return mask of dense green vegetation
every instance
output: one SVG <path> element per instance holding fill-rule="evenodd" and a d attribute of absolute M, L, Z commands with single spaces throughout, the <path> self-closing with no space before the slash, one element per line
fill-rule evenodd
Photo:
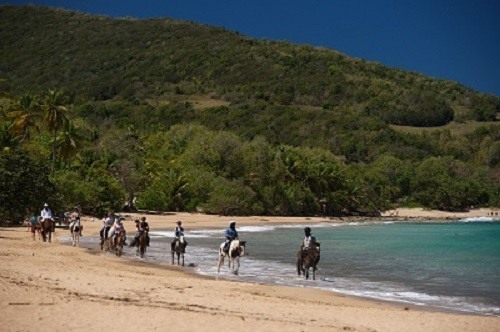
<path fill-rule="evenodd" d="M 17 7 L 1 6 L 0 11 L 0 67 L 1 149 L 0 177 L 5 180 L 15 173 L 16 182 L 2 180 L 0 190 L 4 196 L 14 192 L 12 187 L 29 188 L 35 179 L 49 187 L 15 213 L 2 208 L 0 218 L 14 222 L 27 210 L 48 201 L 61 210 L 79 203 L 87 213 L 100 214 L 109 209 L 117 209 L 137 196 L 138 208 L 156 210 L 191 211 L 226 214 L 308 215 L 322 214 L 374 214 L 397 205 L 417 205 L 448 210 L 463 210 L 473 206 L 500 206 L 500 127 L 496 121 L 500 112 L 500 98 L 475 92 L 456 83 L 431 78 L 348 57 L 334 51 L 284 42 L 251 39 L 223 29 L 166 19 L 139 20 L 110 18 L 31 6 Z M 393 129 L 392 125 L 424 127 L 440 126 L 457 122 L 474 121 L 474 129 L 463 135 L 456 135 L 441 127 L 415 132 Z M 21 174 L 30 168 L 36 169 L 31 178 Z M 21 164 L 20 168 L 11 168 L 9 160 Z"/>

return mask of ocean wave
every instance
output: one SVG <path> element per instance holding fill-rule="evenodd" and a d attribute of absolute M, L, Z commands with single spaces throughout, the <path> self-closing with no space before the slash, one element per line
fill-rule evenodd
<path fill-rule="evenodd" d="M 188 238 L 206 238 L 213 237 L 215 236 L 220 237 L 223 232 L 219 230 L 220 231 L 208 230 L 201 230 L 199 231 L 193 231 L 185 232 L 185 237 Z M 173 238 L 174 236 L 174 232 L 172 231 L 153 231 L 148 233 L 152 237 L 164 237 Z"/>
<path fill-rule="evenodd" d="M 257 232 L 263 232 L 272 231 L 276 229 L 276 227 L 274 226 L 241 226 L 243 227 L 239 227 L 238 230 L 240 232 L 246 232 L 250 233 Z"/>
<path fill-rule="evenodd" d="M 496 218 L 490 217 L 486 217 L 482 216 L 484 217 L 473 217 L 465 218 L 458 221 L 465 222 L 489 222 L 500 221 L 500 220 L 497 216 Z"/>

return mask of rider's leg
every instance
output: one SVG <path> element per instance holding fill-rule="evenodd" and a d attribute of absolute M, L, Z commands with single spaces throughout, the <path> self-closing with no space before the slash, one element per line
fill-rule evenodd
<path fill-rule="evenodd" d="M 136 233 L 133 240 L 132 241 L 129 246 L 130 247 L 131 247 L 135 246 L 136 242 L 137 242 L 140 235 L 140 232 L 136 232 Z"/>
<path fill-rule="evenodd" d="M 230 240 L 226 240 L 223 250 L 227 252 L 229 250 L 230 244 L 232 241 Z"/>

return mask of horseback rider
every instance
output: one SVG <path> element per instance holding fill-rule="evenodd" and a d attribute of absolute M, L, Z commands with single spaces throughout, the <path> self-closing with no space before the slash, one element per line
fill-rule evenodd
<path fill-rule="evenodd" d="M 124 241 L 125 243 L 126 233 L 124 226 L 122 222 L 124 219 L 125 218 L 121 217 L 117 219 L 114 225 L 114 232 L 111 238 L 111 240 L 113 244 L 114 247 L 116 244 L 117 239 L 120 234 L 123 233 L 124 237 Z"/>
<path fill-rule="evenodd" d="M 234 221 L 230 221 L 229 226 L 226 230 L 225 234 L 226 238 L 225 244 L 223 250 L 224 252 L 228 252 L 231 242 L 237 238 L 238 238 L 238 233 L 236 230 L 236 222 Z"/>
<path fill-rule="evenodd" d="M 72 235 L 73 233 L 73 231 L 78 228 L 79 234 L 81 237 L 82 235 L 83 226 L 81 225 L 80 214 L 78 207 L 75 206 L 73 211 L 70 215 L 70 220 L 69 228 Z"/>
<path fill-rule="evenodd" d="M 318 243 L 314 235 L 311 234 L 311 228 L 309 227 L 305 227 L 304 231 L 305 235 L 301 245 L 301 257 L 304 258 L 305 254 L 310 250 L 315 249 L 320 246 L 320 243 Z"/>
<path fill-rule="evenodd" d="M 49 209 L 49 205 L 46 203 L 45 203 L 40 215 L 42 217 L 42 221 L 46 219 L 52 219 L 53 217 L 52 211 Z"/>
<path fill-rule="evenodd" d="M 108 232 L 115 222 L 116 217 L 115 216 L 114 212 L 109 212 L 108 217 L 103 220 L 103 226 L 100 231 L 100 237 L 106 239 L 108 239 Z"/>
<path fill-rule="evenodd" d="M 136 243 L 143 232 L 146 232 L 146 244 L 148 247 L 150 242 L 149 231 L 149 225 L 146 221 L 146 217 L 141 217 L 141 220 L 136 219 L 135 221 L 136 225 L 136 229 L 137 229 L 134 239 L 130 245 L 130 247 L 134 247 Z"/>
<path fill-rule="evenodd" d="M 174 230 L 174 238 L 172 242 L 171 243 L 171 250 L 174 251 L 175 249 L 176 242 L 179 241 L 181 236 L 184 236 L 184 229 L 182 226 L 182 221 L 177 221 L 177 225 Z M 187 243 L 188 242 L 184 241 L 184 247 L 188 246 L 187 245 Z"/>

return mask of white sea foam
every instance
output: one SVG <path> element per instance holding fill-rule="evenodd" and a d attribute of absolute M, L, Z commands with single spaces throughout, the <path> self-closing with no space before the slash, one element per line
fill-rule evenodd
<path fill-rule="evenodd" d="M 186 238 L 207 238 L 216 236 L 219 237 L 223 234 L 223 231 L 219 230 L 218 231 L 210 230 L 203 230 L 199 231 L 194 231 L 184 232 Z M 174 236 L 174 232 L 172 231 L 156 231 L 152 232 L 148 232 L 151 237 L 164 237 L 173 238 Z"/>
<path fill-rule="evenodd" d="M 483 217 L 473 217 L 462 219 L 459 221 L 466 222 L 487 222 L 500 221 L 500 218 L 487 217 L 481 216 Z"/>
<path fill-rule="evenodd" d="M 276 227 L 272 226 L 241 226 L 243 227 L 239 227 L 238 230 L 240 232 L 246 232 L 250 233 L 257 232 L 264 232 L 271 231 L 276 229 Z"/>

